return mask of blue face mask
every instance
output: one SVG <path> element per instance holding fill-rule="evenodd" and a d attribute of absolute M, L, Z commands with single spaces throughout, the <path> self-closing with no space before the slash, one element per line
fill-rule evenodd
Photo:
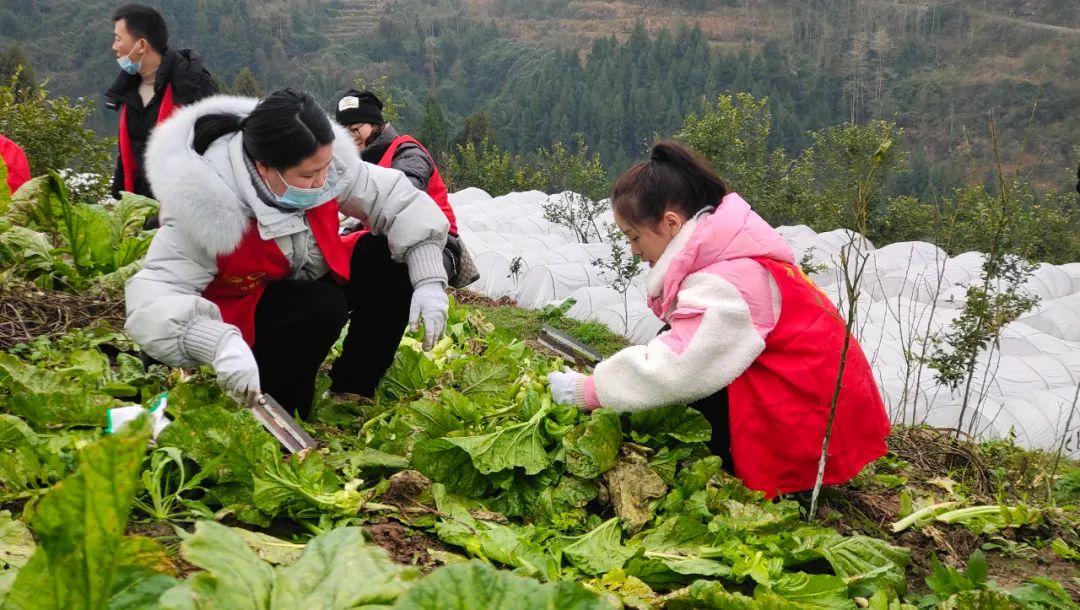
<path fill-rule="evenodd" d="M 117 61 L 121 69 L 129 75 L 133 75 L 137 74 L 141 66 L 141 62 L 132 62 L 129 56 L 121 56 Z"/>
<path fill-rule="evenodd" d="M 283 177 L 279 171 L 275 170 L 281 180 L 287 187 L 285 193 L 277 197 L 280 204 L 285 207 L 296 210 L 305 210 L 316 207 L 333 199 L 333 186 L 328 176 L 321 188 L 301 188 L 290 185 Z"/>
<path fill-rule="evenodd" d="M 117 58 L 117 62 L 122 70 L 128 74 L 133 75 L 137 74 L 141 66 L 141 58 L 139 62 L 131 61 L 130 54 Z"/>

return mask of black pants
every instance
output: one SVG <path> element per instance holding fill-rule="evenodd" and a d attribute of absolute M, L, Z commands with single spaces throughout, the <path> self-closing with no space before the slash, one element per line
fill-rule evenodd
<path fill-rule="evenodd" d="M 372 396 L 383 375 L 391 364 L 408 320 L 412 289 L 406 266 L 391 259 L 387 240 L 383 237 L 368 235 L 358 241 L 351 258 L 351 283 L 341 286 L 327 278 L 316 280 L 284 280 L 268 285 L 255 311 L 255 343 L 253 350 L 259 369 L 262 391 L 271 395 L 290 412 L 297 411 L 305 419 L 310 413 L 318 371 L 347 321 L 351 323 L 341 356 L 331 368 L 332 391 Z"/>
<path fill-rule="evenodd" d="M 731 439 L 729 417 L 729 406 L 727 390 L 725 388 L 710 396 L 692 403 L 691 407 L 699 411 L 711 425 L 712 431 L 709 447 L 713 454 L 721 457 L 723 469 L 734 475 L 734 469 L 731 451 Z"/>
<path fill-rule="evenodd" d="M 730 410 L 727 389 L 723 388 L 714 394 L 688 405 L 700 412 L 709 423 L 712 429 L 712 434 L 709 444 L 710 451 L 722 459 L 722 466 L 729 474 L 734 474 L 733 458 L 731 452 L 731 438 L 729 414 Z M 669 325 L 665 325 L 658 334 L 671 330 Z"/>

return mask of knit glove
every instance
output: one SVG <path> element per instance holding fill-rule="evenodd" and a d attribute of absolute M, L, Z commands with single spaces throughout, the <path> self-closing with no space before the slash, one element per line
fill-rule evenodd
<path fill-rule="evenodd" d="M 584 383 L 587 376 L 564 367 L 563 372 L 553 372 L 548 374 L 548 380 L 553 400 L 557 403 L 585 407 L 585 402 L 582 398 L 583 394 L 579 389 Z"/>
<path fill-rule="evenodd" d="M 410 332 L 417 332 L 422 317 L 425 331 L 423 345 L 425 351 L 431 350 L 444 333 L 448 315 L 449 300 L 441 281 L 432 281 L 415 287 L 413 292 L 410 310 Z"/>
<path fill-rule="evenodd" d="M 227 393 L 240 402 L 245 402 L 249 395 L 260 393 L 260 383 L 258 366 L 251 350 L 240 334 L 232 333 L 222 343 L 218 349 L 213 362 L 213 366 L 218 377 L 218 383 Z"/>

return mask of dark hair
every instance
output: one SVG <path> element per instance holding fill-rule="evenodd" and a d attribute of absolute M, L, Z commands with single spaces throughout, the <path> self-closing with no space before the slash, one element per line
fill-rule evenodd
<path fill-rule="evenodd" d="M 215 140 L 227 134 L 242 131 L 244 151 L 254 160 L 279 170 L 295 166 L 315 152 L 318 147 L 332 143 L 335 135 L 329 118 L 309 93 L 288 88 L 274 92 L 260 101 L 248 116 L 243 118 L 235 114 L 223 113 L 204 116 L 195 121 L 193 149 L 199 154 L 203 154 Z"/>
<path fill-rule="evenodd" d="M 139 4 L 127 4 L 117 9 L 111 18 L 114 23 L 123 20 L 127 31 L 137 38 L 145 38 L 154 50 L 162 54 L 166 53 L 168 49 L 168 29 L 164 18 L 160 12 L 151 7 Z"/>
<path fill-rule="evenodd" d="M 620 215 L 635 224 L 655 224 L 667 210 L 674 210 L 689 218 L 706 207 L 718 205 L 723 197 L 729 192 L 726 183 L 694 152 L 681 144 L 671 141 L 661 141 L 652 147 L 649 159 L 637 163 L 621 175 L 615 183 L 612 196 L 613 206 Z"/>
<path fill-rule="evenodd" d="M 365 148 L 371 146 L 382 136 L 386 126 L 386 122 L 381 125 L 374 125 L 372 132 L 366 140 L 364 144 Z"/>

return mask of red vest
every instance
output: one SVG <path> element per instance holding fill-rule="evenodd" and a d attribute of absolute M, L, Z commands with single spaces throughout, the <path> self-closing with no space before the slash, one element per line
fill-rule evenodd
<path fill-rule="evenodd" d="M 447 188 L 436 167 L 428 182 L 426 192 L 442 210 L 450 223 L 449 233 L 453 236 L 458 235 L 455 215 L 448 199 Z M 394 139 L 377 165 L 386 168 L 390 168 L 397 150 L 402 144 L 409 143 L 414 144 L 419 147 L 431 158 L 434 168 L 434 159 L 426 149 L 416 140 L 410 136 L 404 135 Z"/>
<path fill-rule="evenodd" d="M 772 275 L 779 287 L 782 305 L 779 321 L 767 337 L 765 350 L 742 375 L 729 385 L 731 448 L 736 475 L 749 487 L 764 492 L 768 496 L 811 489 L 814 485 L 846 331 L 842 317 L 826 295 L 794 265 L 767 258 L 756 258 Z M 826 462 L 824 485 L 835 485 L 851 480 L 865 465 L 884 455 L 890 426 L 870 365 L 857 341 L 851 337 Z"/>
<path fill-rule="evenodd" d="M 218 306 L 224 321 L 238 327 L 248 345 L 255 345 L 254 313 L 260 298 L 268 284 L 288 277 L 291 271 L 290 264 L 273 239 L 265 240 L 260 237 L 256 220 L 252 219 L 237 248 L 230 253 L 217 258 L 218 273 L 201 295 Z M 341 283 L 349 282 L 351 249 L 338 234 L 338 205 L 336 199 L 305 212 L 309 226 L 334 278 Z"/>
<path fill-rule="evenodd" d="M 128 192 L 134 192 L 139 161 L 136 159 L 128 130 L 127 106 L 125 103 L 121 109 L 118 139 L 124 180 L 124 190 Z M 159 124 L 169 118 L 175 109 L 171 83 L 166 85 L 161 101 L 156 124 Z"/>

